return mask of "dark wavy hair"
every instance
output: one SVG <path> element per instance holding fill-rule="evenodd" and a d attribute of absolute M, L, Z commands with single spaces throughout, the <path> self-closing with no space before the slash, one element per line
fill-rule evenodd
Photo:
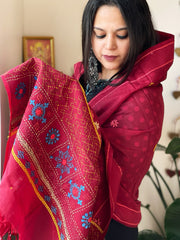
<path fill-rule="evenodd" d="M 98 9 L 103 5 L 114 6 L 118 7 L 127 25 L 128 33 L 130 41 L 130 47 L 127 59 L 124 63 L 120 71 L 114 76 L 112 76 L 108 83 L 112 85 L 110 80 L 116 76 L 123 76 L 120 82 L 114 85 L 119 85 L 126 80 L 132 69 L 136 60 L 137 56 L 142 52 L 148 48 L 156 44 L 157 42 L 157 35 L 152 23 L 150 10 L 146 0 L 89 0 L 84 10 L 82 21 L 82 50 L 84 71 L 83 80 L 83 85 L 85 86 L 89 80 L 88 79 L 88 60 L 90 55 L 91 45 L 91 40 L 93 29 L 94 20 Z M 100 62 L 99 65 L 100 68 Z"/>

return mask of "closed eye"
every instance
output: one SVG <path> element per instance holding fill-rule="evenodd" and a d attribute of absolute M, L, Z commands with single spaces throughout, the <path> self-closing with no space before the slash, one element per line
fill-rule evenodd
<path fill-rule="evenodd" d="M 128 32 L 127 34 L 122 36 L 123 35 L 118 35 L 116 36 L 120 39 L 126 39 L 128 36 Z"/>
<path fill-rule="evenodd" d="M 126 39 L 128 36 L 128 34 L 127 34 L 123 36 L 122 35 L 118 35 L 116 36 L 120 39 Z M 106 35 L 97 35 L 96 33 L 96 37 L 99 39 L 102 39 L 106 37 Z"/>
<path fill-rule="evenodd" d="M 95 34 L 95 35 L 98 39 L 102 39 L 107 35 L 99 35 Z"/>

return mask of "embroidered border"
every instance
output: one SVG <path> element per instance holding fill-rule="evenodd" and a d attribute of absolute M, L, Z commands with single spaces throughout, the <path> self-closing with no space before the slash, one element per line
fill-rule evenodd
<path fill-rule="evenodd" d="M 32 186 L 35 193 L 38 198 L 42 203 L 45 207 L 49 213 L 56 228 L 57 233 L 58 237 L 59 240 L 61 240 L 61 238 L 57 222 L 56 221 L 51 210 L 43 198 L 39 193 L 37 189 L 28 172 L 26 168 L 22 163 L 20 159 L 19 159 L 15 153 L 13 147 L 12 150 L 12 154 L 14 158 L 14 159 L 18 164 L 24 172 L 26 175 L 29 181 Z"/>

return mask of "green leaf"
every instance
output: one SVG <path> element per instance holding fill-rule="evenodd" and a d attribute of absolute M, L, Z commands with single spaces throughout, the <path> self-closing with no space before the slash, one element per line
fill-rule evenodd
<path fill-rule="evenodd" d="M 168 146 L 166 150 L 166 153 L 173 155 L 174 155 L 180 152 L 180 138 L 176 137 L 172 139 Z"/>
<path fill-rule="evenodd" d="M 180 198 L 178 198 L 167 208 L 165 218 L 165 229 L 167 237 L 167 240 L 179 240 L 180 238 Z"/>
<path fill-rule="evenodd" d="M 150 230 L 147 229 L 147 230 L 140 231 L 138 235 L 138 240 L 165 240 L 162 236 L 157 233 L 157 232 Z"/>

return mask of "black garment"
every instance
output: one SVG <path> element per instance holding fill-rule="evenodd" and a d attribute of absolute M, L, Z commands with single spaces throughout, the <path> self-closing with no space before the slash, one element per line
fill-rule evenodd
<path fill-rule="evenodd" d="M 108 231 L 105 238 L 107 240 L 137 240 L 138 238 L 138 228 L 131 228 L 121 224 L 113 219 L 112 219 L 110 223 Z"/>
<path fill-rule="evenodd" d="M 100 92 L 107 86 L 107 81 L 105 80 L 101 80 L 101 79 L 97 81 L 97 84 L 92 87 L 90 87 L 89 83 L 86 87 L 86 92 L 85 90 L 86 96 L 87 102 L 88 102 Z"/>

